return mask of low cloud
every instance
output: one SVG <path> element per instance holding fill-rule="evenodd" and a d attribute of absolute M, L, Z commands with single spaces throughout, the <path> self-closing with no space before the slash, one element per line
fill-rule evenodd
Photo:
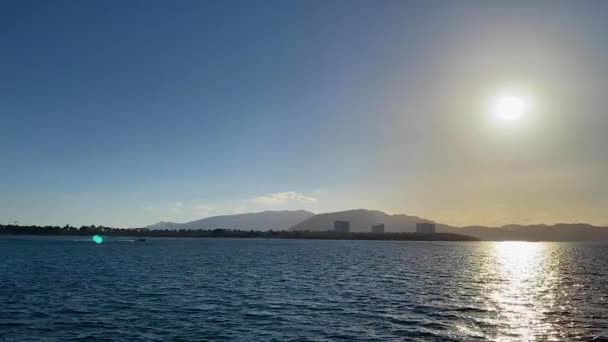
<path fill-rule="evenodd" d="M 183 203 L 178 201 L 176 202 L 171 202 L 169 205 L 169 210 L 171 214 L 176 214 L 180 213 L 183 206 Z"/>
<path fill-rule="evenodd" d="M 248 199 L 244 199 L 226 202 L 200 202 L 172 201 L 162 205 L 141 205 L 140 209 L 148 215 L 155 217 L 149 221 L 157 221 L 186 222 L 200 219 L 211 216 L 220 215 L 227 215 L 277 209 L 309 209 L 318 205 L 318 199 L 298 192 L 289 191 L 287 192 L 279 192 Z"/>
<path fill-rule="evenodd" d="M 317 199 L 313 197 L 304 195 L 296 192 L 278 192 L 266 196 L 262 196 L 253 198 L 245 201 L 255 205 L 271 207 L 287 205 L 293 203 L 300 203 L 307 204 L 316 203 Z"/>

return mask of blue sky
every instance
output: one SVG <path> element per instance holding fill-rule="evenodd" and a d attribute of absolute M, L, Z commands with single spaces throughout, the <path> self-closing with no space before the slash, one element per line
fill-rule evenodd
<path fill-rule="evenodd" d="M 161 220 L 183 221 L 216 214 L 275 209 L 307 209 L 318 212 L 364 207 L 396 213 L 416 214 L 452 224 L 490 224 L 573 221 L 608 224 L 605 172 L 608 158 L 601 146 L 606 146 L 605 80 L 608 58 L 606 4 L 600 1 L 561 2 L 423 1 L 4 1 L 0 6 L 0 92 L 1 114 L 0 155 L 0 220 L 37 224 L 99 224 L 117 226 L 141 226 Z M 534 111 L 522 127 L 495 127 L 479 104 L 512 83 L 526 90 L 534 100 Z"/>

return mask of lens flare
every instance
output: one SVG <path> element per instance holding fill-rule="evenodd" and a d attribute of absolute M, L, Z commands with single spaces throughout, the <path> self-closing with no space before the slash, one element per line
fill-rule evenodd
<path fill-rule="evenodd" d="M 99 235 L 93 235 L 92 237 L 92 241 L 97 244 L 101 244 L 103 241 L 103 237 Z"/>

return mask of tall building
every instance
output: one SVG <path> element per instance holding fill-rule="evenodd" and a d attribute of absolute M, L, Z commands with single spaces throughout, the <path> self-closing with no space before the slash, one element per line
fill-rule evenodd
<path fill-rule="evenodd" d="M 381 234 L 385 232 L 385 225 L 383 224 L 373 224 L 371 227 L 371 232 L 374 233 Z"/>
<path fill-rule="evenodd" d="M 416 232 L 419 233 L 426 233 L 424 234 L 435 233 L 436 231 L 436 225 L 433 223 L 417 223 L 416 226 Z"/>
<path fill-rule="evenodd" d="M 348 221 L 341 221 L 339 220 L 334 222 L 334 231 L 340 233 L 350 233 L 350 222 Z"/>

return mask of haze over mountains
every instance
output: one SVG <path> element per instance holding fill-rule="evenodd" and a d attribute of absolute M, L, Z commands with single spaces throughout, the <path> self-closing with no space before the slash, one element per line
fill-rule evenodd
<path fill-rule="evenodd" d="M 385 224 L 385 232 L 414 232 L 416 223 L 425 222 L 432 222 L 432 221 L 422 218 L 400 214 L 396 215 L 389 215 L 381 211 L 375 210 L 356 209 L 352 210 L 319 214 L 315 215 L 310 218 L 291 227 L 292 230 L 299 230 L 320 231 L 333 230 L 335 220 L 345 220 L 351 222 L 351 232 L 369 232 L 371 225 L 381 223 Z"/>
<path fill-rule="evenodd" d="M 478 226 L 457 228 L 453 227 L 438 229 L 439 231 L 457 233 L 472 236 L 484 240 L 500 241 L 505 240 L 538 241 L 608 241 L 608 227 L 599 227 L 587 224 L 579 223 L 577 224 L 535 225 L 511 225 L 500 227 L 488 227 Z"/>
<path fill-rule="evenodd" d="M 304 210 L 286 211 L 266 211 L 255 213 L 248 213 L 242 214 L 214 216 L 202 219 L 184 223 L 162 222 L 157 223 L 145 228 L 152 229 L 159 229 L 178 230 L 182 229 L 197 230 L 227 229 L 246 230 L 258 230 L 262 231 L 271 230 L 286 230 L 298 223 L 312 217 L 314 213 Z"/>
<path fill-rule="evenodd" d="M 357 209 L 345 211 L 317 214 L 305 210 L 287 211 L 266 211 L 254 213 L 215 216 L 184 223 L 162 222 L 146 227 L 150 229 L 166 229 L 170 230 L 191 229 L 211 230 L 217 229 L 256 230 L 294 230 L 323 231 L 332 230 L 334 221 L 339 220 L 346 220 L 351 222 L 351 232 L 369 232 L 372 224 L 384 223 L 386 232 L 414 232 L 416 222 L 434 222 L 428 219 L 400 214 L 392 215 L 376 210 Z M 608 241 L 608 227 L 598 227 L 586 224 L 559 224 L 551 226 L 545 225 L 512 225 L 500 227 L 471 226 L 467 227 L 455 227 L 437 223 L 437 231 L 468 235 L 484 240 L 515 240 L 538 241 Z"/>

